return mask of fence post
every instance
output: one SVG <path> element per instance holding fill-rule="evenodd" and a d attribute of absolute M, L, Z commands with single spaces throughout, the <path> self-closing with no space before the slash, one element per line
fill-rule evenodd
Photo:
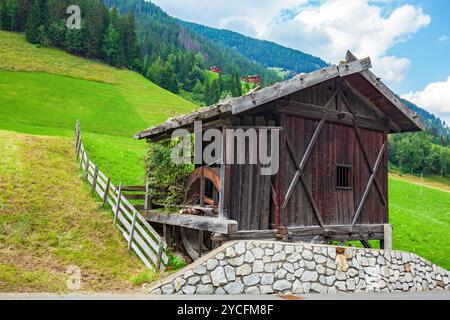
<path fill-rule="evenodd" d="M 84 175 L 87 180 L 88 178 L 88 172 L 90 159 L 89 158 L 89 154 L 87 154 L 86 163 L 84 169 Z"/>
<path fill-rule="evenodd" d="M 110 177 L 108 177 L 106 183 L 105 191 L 104 191 L 102 207 L 104 207 L 106 203 L 109 190 L 110 186 Z"/>
<path fill-rule="evenodd" d="M 81 153 L 80 162 L 80 169 L 84 168 L 83 167 L 82 163 L 83 165 L 83 160 L 85 152 L 84 148 Z"/>
<path fill-rule="evenodd" d="M 120 183 L 118 189 L 118 196 L 117 205 L 115 209 L 114 222 L 115 225 L 117 220 L 120 209 L 121 198 L 122 188 L 122 183 Z"/>
<path fill-rule="evenodd" d="M 76 149 L 79 141 L 80 133 L 80 123 L 78 119 L 76 123 L 75 134 L 75 147 Z"/>
<path fill-rule="evenodd" d="M 137 211 L 134 211 L 130 233 L 129 241 L 128 246 L 128 250 L 132 249 L 131 248 L 134 235 L 136 222 L 137 215 Z"/>
<path fill-rule="evenodd" d="M 150 195 L 149 179 L 150 178 L 146 177 L 145 192 L 144 209 L 145 210 L 151 210 L 152 208 L 151 198 Z"/>
<path fill-rule="evenodd" d="M 159 245 L 157 256 L 156 266 L 156 270 L 158 270 L 159 271 L 161 267 L 161 263 L 163 250 L 163 246 L 161 242 Z"/>
<path fill-rule="evenodd" d="M 95 168 L 93 178 L 92 189 L 91 191 L 93 194 L 96 190 L 97 181 L 98 177 L 98 166 L 95 166 Z"/>
<path fill-rule="evenodd" d="M 80 137 L 76 147 L 76 152 L 77 156 L 76 157 L 77 163 L 79 160 L 79 159 L 81 147 L 82 141 L 81 143 L 81 139 Z"/>

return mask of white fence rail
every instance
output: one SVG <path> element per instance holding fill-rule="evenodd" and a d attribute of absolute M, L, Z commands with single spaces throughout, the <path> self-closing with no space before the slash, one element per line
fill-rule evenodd
<path fill-rule="evenodd" d="M 106 176 L 89 158 L 89 154 L 85 150 L 81 137 L 79 121 L 77 122 L 75 132 L 75 145 L 77 158 L 80 168 L 83 172 L 84 178 L 89 182 L 92 187 L 92 192 L 98 194 L 102 200 L 102 206 L 109 204 L 114 215 L 114 223 L 118 228 L 128 244 L 128 249 L 135 252 L 148 268 L 155 270 L 164 270 L 168 262 L 168 258 L 165 252 L 167 246 L 160 236 L 144 218 L 122 194 L 122 183 L 117 187 L 112 184 L 110 177 Z"/>

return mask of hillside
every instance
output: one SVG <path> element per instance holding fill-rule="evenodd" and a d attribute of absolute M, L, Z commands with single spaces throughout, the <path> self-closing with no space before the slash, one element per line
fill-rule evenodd
<path fill-rule="evenodd" d="M 171 54 L 175 54 L 179 51 L 200 53 L 204 56 L 208 66 L 219 65 L 226 74 L 237 73 L 241 75 L 256 74 L 260 74 L 266 83 L 275 82 L 279 80 L 278 74 L 236 51 L 226 46 L 221 45 L 179 24 L 178 20 L 170 16 L 160 8 L 149 1 L 141 0 L 104 0 L 105 4 L 111 7 L 116 7 L 121 13 L 133 12 L 136 19 L 136 27 L 139 41 L 141 46 L 142 52 L 149 56 L 159 56 L 164 61 Z"/>
<path fill-rule="evenodd" d="M 56 49 L 46 48 L 39 48 L 26 42 L 23 35 L 0 31 L 0 115 L 0 129 L 4 129 L 27 133 L 71 137 L 76 119 L 80 120 L 85 140 L 85 145 L 102 168 L 111 174 L 116 184 L 119 178 L 128 184 L 142 183 L 144 173 L 142 160 L 145 153 L 145 144 L 132 139 L 133 134 L 147 127 L 164 121 L 171 116 L 191 111 L 195 105 L 155 85 L 135 72 L 118 69 L 77 57 Z"/>
<path fill-rule="evenodd" d="M 128 252 L 122 237 L 114 226 L 109 211 L 99 209 L 99 205 L 90 194 L 88 186 L 79 177 L 71 138 L 35 136 L 0 130 L 0 221 L 0 292 L 66 292 L 67 270 L 70 265 L 78 266 L 81 271 L 81 291 L 124 291 L 133 289 L 134 285 L 140 284 L 140 279 L 150 279 L 156 275 L 146 269 L 139 259 Z"/>
<path fill-rule="evenodd" d="M 282 46 L 273 42 L 256 39 L 228 30 L 213 28 L 194 23 L 179 20 L 180 24 L 214 42 L 235 50 L 246 57 L 261 64 L 266 67 L 287 69 L 296 73 L 308 73 L 327 66 L 326 62 L 319 58 L 303 52 Z"/>

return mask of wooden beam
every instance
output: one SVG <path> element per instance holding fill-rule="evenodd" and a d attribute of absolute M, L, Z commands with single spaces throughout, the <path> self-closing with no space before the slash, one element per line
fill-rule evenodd
<path fill-rule="evenodd" d="M 255 92 L 253 95 L 249 95 L 232 100 L 231 103 L 232 114 L 238 114 L 252 109 L 260 105 L 270 102 L 279 98 L 310 87 L 322 82 L 335 78 L 352 74 L 365 70 L 371 67 L 370 58 L 367 58 L 350 62 L 336 66 L 331 66 L 308 74 L 295 77 L 290 80 L 282 82 Z"/>
<path fill-rule="evenodd" d="M 384 232 L 383 245 L 383 249 L 386 250 L 391 250 L 393 249 L 392 242 L 392 225 L 388 224 L 384 224 Z"/>
<path fill-rule="evenodd" d="M 426 130 L 425 125 L 416 114 L 403 103 L 401 99 L 394 94 L 386 85 L 369 70 L 365 69 L 358 72 L 371 84 L 390 102 L 396 107 L 414 124 L 421 130 Z M 349 50 L 346 56 L 346 60 L 350 62 L 358 61 L 356 57 Z"/>
<path fill-rule="evenodd" d="M 323 228 L 318 226 L 292 227 L 284 228 L 285 238 L 286 241 L 310 241 L 312 238 L 317 237 L 322 240 L 360 240 L 383 239 L 383 235 L 384 225 L 380 224 L 373 225 L 355 225 L 353 228 L 349 225 L 327 225 Z M 254 239 L 263 240 L 276 240 L 278 231 L 275 228 L 270 230 L 247 230 L 239 231 L 227 235 L 223 234 L 215 234 L 211 237 L 213 241 L 250 240 Z"/>
<path fill-rule="evenodd" d="M 385 142 L 380 150 L 371 175 L 365 189 L 362 197 L 358 205 L 356 212 L 352 221 L 352 225 L 353 227 L 356 223 L 361 213 L 366 200 L 378 170 L 382 157 L 384 154 L 386 147 L 386 143 L 388 142 Z"/>
<path fill-rule="evenodd" d="M 391 128 L 392 132 L 398 133 L 402 131 L 400 127 L 388 117 L 377 107 L 375 105 L 373 102 L 361 93 L 355 88 L 346 80 L 343 82 L 345 83 L 344 87 L 354 94 L 356 96 L 366 104 L 369 108 L 375 112 L 380 120 L 387 123 L 390 128 Z"/>
<path fill-rule="evenodd" d="M 368 129 L 385 132 L 391 131 L 389 127 L 376 118 L 359 115 L 354 116 L 348 112 L 329 109 L 311 104 L 307 104 L 295 101 L 291 101 L 289 106 L 279 107 L 278 111 L 284 113 L 291 115 L 294 115 L 306 118 L 319 120 L 324 119 L 329 122 L 350 126 L 354 125 L 352 120 L 356 120 L 359 126 Z"/>
<path fill-rule="evenodd" d="M 186 214 L 167 214 L 152 210 L 142 212 L 144 217 L 148 221 L 163 224 L 165 224 L 193 229 L 226 234 L 237 232 L 238 224 L 236 221 L 217 218 L 215 217 L 201 216 Z"/>

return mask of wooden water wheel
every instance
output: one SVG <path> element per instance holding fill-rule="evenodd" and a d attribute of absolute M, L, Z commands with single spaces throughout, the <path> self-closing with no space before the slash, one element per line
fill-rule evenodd
<path fill-rule="evenodd" d="M 187 213 L 201 214 L 206 216 L 210 216 L 214 217 L 218 215 L 218 210 L 220 186 L 220 179 L 219 168 L 203 167 L 198 167 L 191 175 L 186 186 L 186 190 L 184 198 L 183 205 L 193 208 L 200 208 L 191 211 L 187 211 Z M 196 260 L 214 248 L 214 244 L 211 240 L 211 233 L 206 231 L 187 228 L 181 228 L 180 231 L 182 245 L 189 256 L 192 260 Z"/>

